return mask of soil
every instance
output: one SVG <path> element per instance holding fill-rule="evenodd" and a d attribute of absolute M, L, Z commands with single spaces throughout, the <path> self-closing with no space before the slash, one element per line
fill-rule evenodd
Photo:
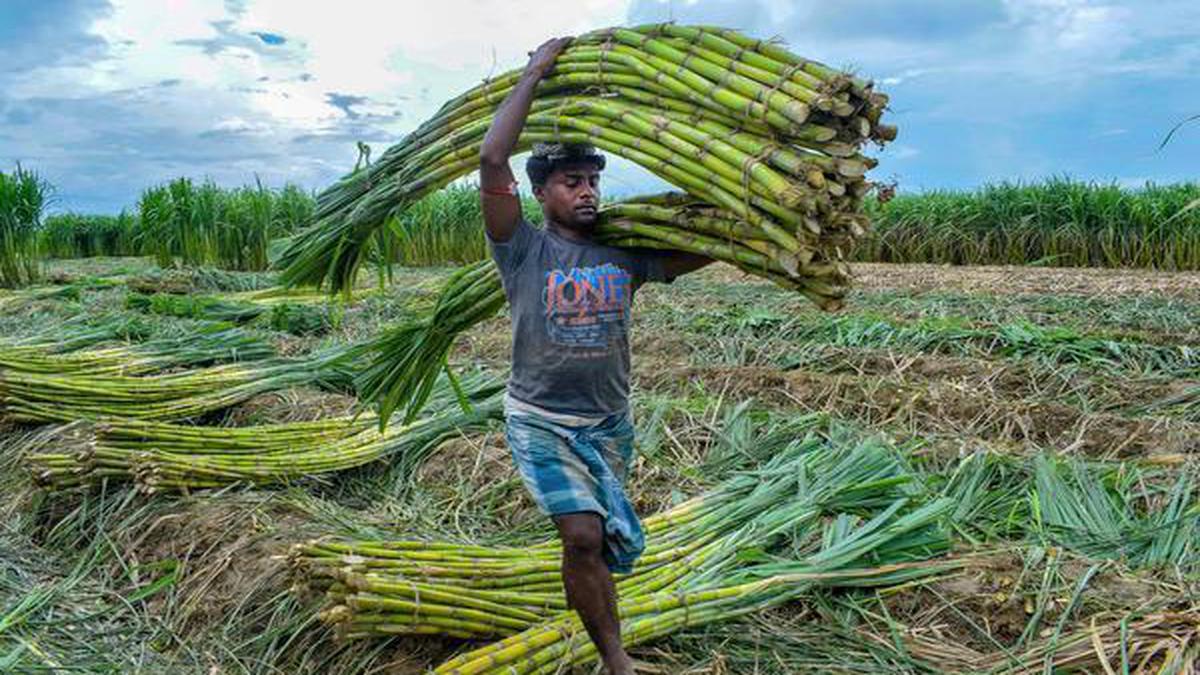
<path fill-rule="evenodd" d="M 915 292 L 940 292 L 955 291 L 990 294 L 1040 294 L 1102 296 L 1151 294 L 1195 300 L 1200 297 L 1200 272 L 1170 272 L 1136 269 L 1078 268 L 1047 268 L 1012 266 L 981 266 L 961 267 L 925 264 L 900 265 L 879 263 L 857 263 L 853 265 L 858 287 L 864 289 L 897 289 Z"/>
<path fill-rule="evenodd" d="M 903 377 L 881 378 L 873 375 L 825 374 L 799 370 L 787 371 L 764 367 L 686 367 L 634 374 L 638 388 L 684 394 L 695 388 L 733 399 L 754 398 L 761 403 L 777 407 L 826 412 L 872 425 L 893 425 L 914 431 L 945 433 L 1015 441 L 1098 457 L 1200 454 L 1200 424 L 1160 418 L 1133 418 L 1107 413 L 1090 413 L 1054 401 L 1032 401 L 1005 397 L 1003 393 L 983 390 L 967 382 Z"/>

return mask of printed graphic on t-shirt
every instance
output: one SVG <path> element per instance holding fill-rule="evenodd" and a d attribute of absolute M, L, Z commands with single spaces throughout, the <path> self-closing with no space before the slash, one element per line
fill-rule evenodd
<path fill-rule="evenodd" d="M 546 328 L 551 342 L 563 346 L 587 349 L 599 349 L 595 356 L 604 355 L 614 338 L 624 337 L 632 287 L 632 274 L 612 262 L 593 267 L 573 268 L 565 274 L 560 268 L 546 272 L 546 284 L 543 294 L 543 303 L 546 313 Z"/>

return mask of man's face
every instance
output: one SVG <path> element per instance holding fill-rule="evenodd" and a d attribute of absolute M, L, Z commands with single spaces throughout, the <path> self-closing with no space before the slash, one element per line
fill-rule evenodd
<path fill-rule="evenodd" d="M 584 163 L 557 168 L 548 176 L 545 185 L 533 189 L 534 195 L 542 204 L 545 215 L 554 222 L 572 229 L 590 231 L 596 222 L 600 196 L 599 180 L 601 174 L 593 165 Z"/>

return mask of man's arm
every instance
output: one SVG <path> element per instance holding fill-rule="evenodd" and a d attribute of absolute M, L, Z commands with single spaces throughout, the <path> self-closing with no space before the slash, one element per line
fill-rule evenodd
<path fill-rule="evenodd" d="M 509 160 L 527 118 L 537 84 L 551 69 L 556 58 L 570 42 L 571 38 L 555 38 L 544 43 L 532 54 L 529 62 L 515 87 L 498 109 L 482 143 L 480 155 L 480 179 L 481 201 L 484 222 L 488 235 L 495 241 L 508 241 L 522 216 L 520 201 L 516 193 L 514 176 L 509 165 Z"/>

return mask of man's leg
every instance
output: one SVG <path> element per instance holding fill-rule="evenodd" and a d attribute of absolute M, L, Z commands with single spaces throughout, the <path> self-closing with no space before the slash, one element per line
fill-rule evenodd
<path fill-rule="evenodd" d="M 599 515 L 592 513 L 576 513 L 554 517 L 563 544 L 562 576 L 568 602 L 579 615 L 591 639 L 596 646 L 608 672 L 614 675 L 633 675 L 632 661 L 621 644 L 620 629 L 613 578 L 602 557 L 603 525 Z"/>

